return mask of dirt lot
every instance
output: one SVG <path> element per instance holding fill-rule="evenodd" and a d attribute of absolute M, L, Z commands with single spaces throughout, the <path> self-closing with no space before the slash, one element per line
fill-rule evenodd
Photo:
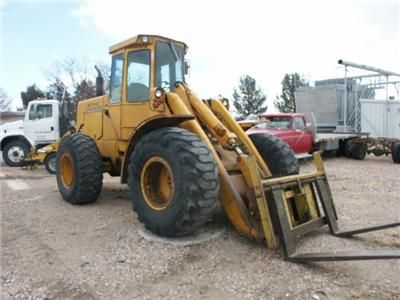
<path fill-rule="evenodd" d="M 250 242 L 235 233 L 222 215 L 217 215 L 212 226 L 221 226 L 225 228 L 224 234 L 216 239 L 197 245 L 178 247 L 145 240 L 138 232 L 140 225 L 132 211 L 127 188 L 118 184 L 118 179 L 106 176 L 102 193 L 97 203 L 85 206 L 73 206 L 61 200 L 54 177 L 48 174 L 43 168 L 33 171 L 7 167 L 1 161 L 1 299 L 152 299 L 159 298 L 178 299 L 400 299 L 400 261 L 339 262 L 296 264 L 283 261 L 281 252 L 266 249 L 264 245 Z M 400 214 L 400 167 L 392 163 L 389 157 L 378 158 L 370 156 L 363 162 L 340 158 L 326 158 L 325 163 L 340 218 L 340 227 L 349 228 L 398 221 Z M 395 229 L 365 235 L 355 239 L 338 239 L 325 234 L 328 230 L 324 229 L 304 239 L 301 248 L 311 250 L 355 249 L 360 250 L 400 250 L 400 229 Z M 310 169 L 310 162 L 302 162 L 302 169 Z"/>

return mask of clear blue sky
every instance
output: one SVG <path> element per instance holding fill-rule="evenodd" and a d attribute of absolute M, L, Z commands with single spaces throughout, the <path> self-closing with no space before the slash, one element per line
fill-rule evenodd
<path fill-rule="evenodd" d="M 71 57 L 109 62 L 108 47 L 117 42 L 141 33 L 162 35 L 184 41 L 189 45 L 188 57 L 191 63 L 191 74 L 187 83 L 204 98 L 222 95 L 231 99 L 233 89 L 238 83 L 241 75 L 247 74 L 255 78 L 267 95 L 267 101 L 270 108 L 274 99 L 280 92 L 282 78 L 285 73 L 298 72 L 311 81 L 322 79 L 340 77 L 344 75 L 343 67 L 337 65 L 337 60 L 341 59 L 400 72 L 400 0 L 287 0 L 271 1 L 249 0 L 205 0 L 199 1 L 167 0 L 136 1 L 122 0 L 38 1 L 0 0 L 1 39 L 0 85 L 20 106 L 20 92 L 33 83 L 45 89 L 47 84 L 43 71 L 55 61 Z"/>
<path fill-rule="evenodd" d="M 13 98 L 17 105 L 21 105 L 20 94 L 28 85 L 35 83 L 42 88 L 46 88 L 46 79 L 43 70 L 50 67 L 55 60 L 61 60 L 68 57 L 82 58 L 87 57 L 94 61 L 98 60 L 109 61 L 107 49 L 113 43 L 111 38 L 92 27 L 82 26 L 77 17 L 73 15 L 73 11 L 78 7 L 79 3 L 39 2 L 14 1 L 10 0 L 3 4 L 1 29 L 2 39 L 2 60 L 0 84 L 6 91 L 9 96 Z"/>

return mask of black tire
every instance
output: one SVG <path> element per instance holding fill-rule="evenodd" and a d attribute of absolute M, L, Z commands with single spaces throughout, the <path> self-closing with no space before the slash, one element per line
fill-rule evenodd
<path fill-rule="evenodd" d="M 351 158 L 352 156 L 352 152 L 353 144 L 351 140 L 352 139 L 348 139 L 347 141 L 346 139 L 345 146 L 345 152 L 344 152 L 346 157 Z"/>
<path fill-rule="evenodd" d="M 366 156 L 366 150 L 361 147 L 353 147 L 352 150 L 351 154 L 352 158 L 356 159 L 357 160 L 364 160 Z"/>
<path fill-rule="evenodd" d="M 392 159 L 394 163 L 400 163 L 400 142 L 396 143 L 393 143 L 391 149 L 392 155 Z"/>
<path fill-rule="evenodd" d="M 128 168 L 130 192 L 133 203 L 133 208 L 136 212 L 140 221 L 151 231 L 162 236 L 183 236 L 194 232 L 205 223 L 210 220 L 217 205 L 220 185 L 217 166 L 209 149 L 196 135 L 184 129 L 172 127 L 166 127 L 154 131 L 144 136 L 137 144 L 131 156 Z M 166 163 L 174 186 L 170 191 L 168 203 L 161 208 L 157 209 L 151 206 L 147 196 L 149 191 L 161 190 L 161 175 L 153 176 L 152 187 L 144 192 L 140 186 L 146 186 L 146 165 L 154 159 L 160 159 Z M 161 193 L 153 192 L 157 199 L 161 197 Z"/>
<path fill-rule="evenodd" d="M 3 159 L 5 163 L 9 166 L 13 167 L 18 166 L 22 166 L 23 164 L 22 160 L 27 157 L 27 156 L 29 152 L 29 147 L 25 142 L 17 140 L 15 140 L 7 143 L 4 147 L 2 153 Z"/>
<path fill-rule="evenodd" d="M 290 175 L 299 173 L 299 166 L 297 158 L 292 150 L 284 141 L 279 138 L 275 136 L 264 133 L 259 134 L 253 134 L 249 136 L 253 143 L 268 166 L 273 176 L 273 177 L 277 177 Z"/>
<path fill-rule="evenodd" d="M 53 175 L 56 174 L 56 154 L 57 153 L 53 152 L 49 154 L 48 154 L 45 159 L 44 161 L 45 167 L 48 172 L 48 173 Z"/>
<path fill-rule="evenodd" d="M 353 158 L 357 160 L 364 160 L 366 156 L 366 151 L 364 148 L 364 147 L 354 144 L 352 140 L 350 139 L 346 141 L 346 156 L 350 158 Z"/>
<path fill-rule="evenodd" d="M 58 148 L 56 156 L 56 173 L 58 188 L 64 200 L 72 204 L 88 204 L 96 201 L 101 191 L 103 175 L 103 166 L 102 159 L 96 144 L 92 138 L 79 134 L 73 134 L 63 138 Z M 70 181 L 65 170 L 70 168 L 72 175 Z"/>

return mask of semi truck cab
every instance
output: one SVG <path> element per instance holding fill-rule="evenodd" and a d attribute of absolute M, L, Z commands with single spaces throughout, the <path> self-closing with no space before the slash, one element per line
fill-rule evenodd
<path fill-rule="evenodd" d="M 23 121 L 17 121 L 4 124 L 0 126 L 0 148 L 2 152 L 4 162 L 10 166 L 20 166 L 32 147 L 41 147 L 53 143 L 60 138 L 61 130 L 61 115 L 60 102 L 57 100 L 34 100 L 29 103 Z"/>

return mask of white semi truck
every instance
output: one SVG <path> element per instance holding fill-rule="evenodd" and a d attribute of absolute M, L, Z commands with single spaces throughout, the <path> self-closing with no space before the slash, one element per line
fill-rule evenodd
<path fill-rule="evenodd" d="M 3 159 L 6 164 L 10 166 L 22 166 L 24 157 L 26 158 L 32 147 L 39 148 L 54 143 L 66 129 L 65 123 L 62 114 L 61 103 L 57 100 L 34 100 L 29 103 L 25 115 L 24 120 L 6 123 L 0 126 L 0 148 L 2 152 Z"/>

